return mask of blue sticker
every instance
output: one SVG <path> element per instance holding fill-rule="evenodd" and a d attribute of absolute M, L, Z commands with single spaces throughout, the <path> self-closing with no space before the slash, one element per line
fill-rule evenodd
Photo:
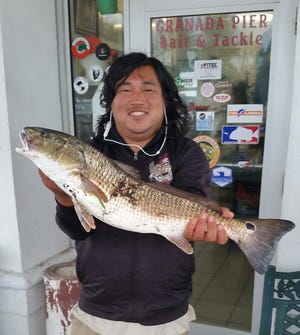
<path fill-rule="evenodd" d="M 232 174 L 232 169 L 222 166 L 212 169 L 212 182 L 221 187 L 223 187 L 231 183 L 232 183 L 233 179 Z"/>
<path fill-rule="evenodd" d="M 238 126 L 235 125 L 231 126 L 223 126 L 222 129 L 222 144 L 258 144 L 259 142 L 259 126 L 257 125 L 252 125 Z"/>

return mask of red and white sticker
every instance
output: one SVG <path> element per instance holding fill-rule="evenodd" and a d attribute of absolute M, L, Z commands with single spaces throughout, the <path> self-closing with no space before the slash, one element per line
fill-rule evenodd
<path fill-rule="evenodd" d="M 82 59 L 86 57 L 90 54 L 90 45 L 87 39 L 83 37 L 77 37 L 72 43 L 72 45 L 71 49 L 73 56 L 77 58 Z"/>
<path fill-rule="evenodd" d="M 228 104 L 227 107 L 227 123 L 261 123 L 263 118 L 263 105 L 261 104 L 247 104 L 243 105 L 239 104 Z"/>
<path fill-rule="evenodd" d="M 213 96 L 213 100 L 218 103 L 225 103 L 231 100 L 231 96 L 228 94 L 222 93 L 218 93 L 220 94 L 217 94 Z"/>

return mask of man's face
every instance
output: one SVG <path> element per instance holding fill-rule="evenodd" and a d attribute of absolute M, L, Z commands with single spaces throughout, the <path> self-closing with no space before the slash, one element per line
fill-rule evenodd
<path fill-rule="evenodd" d="M 112 111 L 116 126 L 119 133 L 127 143 L 134 143 L 143 146 L 152 139 L 161 126 L 164 118 L 164 100 L 161 87 L 154 69 L 150 66 L 144 66 L 134 70 L 122 84 L 117 88 L 115 97 L 112 103 Z"/>

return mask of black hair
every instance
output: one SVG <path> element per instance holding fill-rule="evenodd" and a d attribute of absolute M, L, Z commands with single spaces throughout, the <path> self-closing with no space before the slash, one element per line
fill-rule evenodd
<path fill-rule="evenodd" d="M 96 137 L 102 136 L 104 129 L 104 125 L 109 121 L 112 103 L 119 85 L 128 78 L 128 77 L 134 70 L 143 66 L 151 66 L 154 70 L 157 76 L 161 86 L 165 103 L 168 122 L 168 133 L 177 136 L 185 134 L 188 128 L 188 111 L 186 105 L 180 97 L 174 81 L 172 77 L 163 64 L 156 58 L 147 56 L 143 53 L 136 52 L 132 52 L 116 59 L 109 68 L 106 78 L 105 78 L 100 100 L 100 105 L 107 110 L 105 114 L 99 117 L 96 133 Z"/>

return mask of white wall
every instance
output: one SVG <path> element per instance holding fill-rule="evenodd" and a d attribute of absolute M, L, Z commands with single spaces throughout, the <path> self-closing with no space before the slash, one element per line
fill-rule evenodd
<path fill-rule="evenodd" d="M 25 125 L 40 125 L 52 128 L 61 129 L 62 123 L 60 100 L 55 12 L 55 2 L 51 0 L 43 1 L 34 0 L 18 1 L 2 1 L 0 5 L 2 34 L 2 50 L 5 69 L 6 87 L 1 88 L 1 156 L 5 155 L 0 167 L 3 184 L 1 182 L 0 197 L 1 204 L 8 203 L 3 210 L 2 232 L 0 236 L 0 268 L 13 271 L 21 272 L 38 264 L 64 248 L 68 247 L 68 239 L 58 231 L 54 223 L 54 203 L 51 195 L 41 184 L 36 169 L 30 161 L 15 153 L 15 147 L 21 145 L 17 134 Z"/>
<path fill-rule="evenodd" d="M 18 133 L 26 125 L 37 125 L 62 130 L 62 117 L 59 81 L 57 34 L 55 4 L 54 0 L 20 0 L 10 1 L 0 0 L 0 155 L 1 159 L 0 172 L 0 218 L 1 222 L 0 245 L 0 335 L 45 335 L 45 297 L 43 283 L 43 273 L 46 267 L 56 262 L 74 260 L 74 252 L 69 247 L 69 239 L 57 227 L 54 220 L 55 206 L 53 197 L 40 181 L 36 167 L 28 160 L 15 152 L 15 147 L 20 146 Z M 63 250 L 64 252 L 52 258 Z"/>

